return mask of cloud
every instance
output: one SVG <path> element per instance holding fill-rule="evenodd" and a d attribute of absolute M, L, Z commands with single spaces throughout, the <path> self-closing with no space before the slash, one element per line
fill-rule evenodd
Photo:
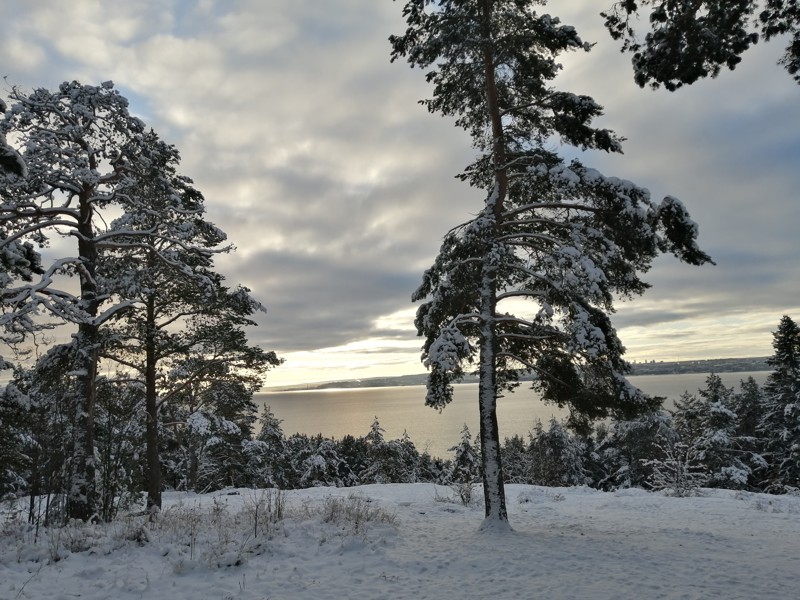
<path fill-rule="evenodd" d="M 469 139 L 448 120 L 428 113 L 417 102 L 431 93 L 422 72 L 389 60 L 388 35 L 405 30 L 400 3 L 353 0 L 297 2 L 150 0 L 127 4 L 42 0 L 4 6 L 0 45 L 10 84 L 51 87 L 71 78 L 94 84 L 111 78 L 130 100 L 132 109 L 182 152 L 182 169 L 205 194 L 210 218 L 226 232 L 238 251 L 217 261 L 230 283 L 245 283 L 268 308 L 251 340 L 294 357 L 292 362 L 328 373 L 347 369 L 341 360 L 362 371 L 373 365 L 420 371 L 410 296 L 433 259 L 443 234 L 479 209 L 483 195 L 453 178 L 474 156 Z M 798 88 L 775 62 L 781 50 L 775 43 L 758 45 L 737 69 L 673 94 L 640 89 L 633 83 L 629 60 L 603 30 L 598 6 L 590 1 L 545 7 L 576 26 L 586 40 L 598 43 L 591 52 L 566 55 L 558 86 L 594 96 L 607 110 L 598 123 L 626 137 L 624 156 L 566 151 L 608 174 L 627 178 L 651 189 L 655 199 L 671 193 L 684 201 L 700 227 L 700 243 L 719 265 L 697 269 L 665 256 L 645 277 L 654 285 L 643 297 L 621 305 L 614 318 L 633 358 L 666 358 L 660 354 L 740 355 L 768 349 L 771 330 L 783 313 L 798 313 L 797 224 L 800 220 L 800 149 Z"/>
<path fill-rule="evenodd" d="M 245 271 L 253 272 L 253 278 L 240 277 L 267 306 L 269 312 L 263 326 L 272 344 L 283 350 L 306 350 L 344 345 L 364 338 L 390 333 L 387 328 L 373 325 L 382 318 L 410 304 L 410 294 L 418 284 L 418 273 L 380 265 L 371 255 L 338 257 L 324 254 L 307 254 L 266 251 L 253 256 L 238 274 L 243 276 Z"/>

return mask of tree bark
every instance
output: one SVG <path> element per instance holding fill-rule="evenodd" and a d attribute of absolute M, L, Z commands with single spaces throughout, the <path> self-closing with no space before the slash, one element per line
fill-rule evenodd
<path fill-rule="evenodd" d="M 495 527 L 508 522 L 503 476 L 502 462 L 500 452 L 499 430 L 496 412 L 497 397 L 496 374 L 496 345 L 493 314 L 496 303 L 494 275 L 490 266 L 484 269 L 484 286 L 481 300 L 483 321 L 481 336 L 480 359 L 479 409 L 480 417 L 480 440 L 486 522 L 483 527 Z"/>
<path fill-rule="evenodd" d="M 481 328 L 479 404 L 480 416 L 480 437 L 486 519 L 483 528 L 508 527 L 508 522 L 496 408 L 497 400 L 496 369 L 496 354 L 497 350 L 495 320 L 497 297 L 496 267 L 488 261 L 483 266 L 481 297 Z M 493 163 L 495 167 L 495 188 L 487 199 L 487 208 L 491 210 L 494 222 L 487 250 L 489 256 L 493 255 L 495 241 L 499 236 L 504 203 L 507 192 L 507 178 L 503 126 L 499 106 L 493 52 L 493 45 L 491 25 L 493 4 L 492 0 L 482 0 L 483 34 L 483 48 L 482 52 L 486 91 L 487 109 L 492 128 L 493 144 Z"/>
<path fill-rule="evenodd" d="M 75 358 L 76 386 L 74 404 L 74 437 L 72 478 L 67 496 L 66 518 L 87 521 L 96 517 L 97 499 L 96 467 L 94 453 L 94 422 L 96 399 L 96 382 L 100 342 L 99 326 L 94 321 L 99 307 L 96 271 L 98 252 L 93 240 L 94 235 L 92 223 L 93 210 L 91 199 L 95 191 L 93 187 L 85 186 L 79 197 L 80 220 L 77 226 L 79 236 L 78 247 L 82 270 L 80 276 L 81 304 L 89 319 L 79 324 L 75 342 Z"/>
<path fill-rule="evenodd" d="M 156 379 L 157 371 L 155 312 L 155 299 L 151 296 L 147 301 L 145 348 L 146 355 L 145 359 L 146 427 L 147 490 L 147 510 L 155 512 L 161 510 L 161 486 L 160 441 L 158 427 L 157 383 Z"/>

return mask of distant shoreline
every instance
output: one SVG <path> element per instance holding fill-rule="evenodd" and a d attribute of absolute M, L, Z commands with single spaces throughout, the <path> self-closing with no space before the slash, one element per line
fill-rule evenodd
<path fill-rule="evenodd" d="M 631 376 L 647 375 L 659 375 L 697 373 L 723 373 L 757 371 L 766 371 L 770 370 L 766 357 L 750 357 L 748 358 L 731 358 L 678 361 L 669 361 L 633 363 Z M 390 377 L 379 377 L 323 382 L 264 388 L 260 392 L 280 392 L 304 390 L 347 389 L 374 387 L 391 387 L 425 385 L 428 374 L 420 374 Z M 477 376 L 468 375 L 463 378 L 462 383 L 474 383 L 478 381 Z"/>

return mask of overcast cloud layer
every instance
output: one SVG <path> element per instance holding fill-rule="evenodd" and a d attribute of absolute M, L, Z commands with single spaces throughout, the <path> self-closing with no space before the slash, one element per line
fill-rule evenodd
<path fill-rule="evenodd" d="M 210 219 L 226 231 L 238 250 L 218 263 L 230 282 L 246 284 L 269 309 L 250 339 L 288 359 L 269 381 L 274 384 L 421 371 L 410 296 L 433 259 L 443 233 L 480 208 L 482 195 L 453 178 L 473 157 L 469 139 L 447 120 L 427 113 L 416 101 L 430 94 L 421 72 L 389 61 L 388 35 L 404 31 L 400 3 L 387 0 L 285 0 L 100 2 L 89 0 L 6 3 L 0 23 L 0 52 L 8 86 L 53 88 L 66 79 L 94 84 L 111 79 L 128 99 L 134 112 L 182 151 L 182 169 L 206 195 Z M 578 27 L 584 39 L 598 43 L 592 53 L 567 56 L 560 86 L 573 92 L 590 94 L 607 109 L 600 124 L 626 137 L 625 156 L 584 155 L 585 163 L 650 188 L 655 197 L 671 194 L 683 199 L 700 227 L 700 243 L 719 265 L 700 269 L 659 258 L 648 278 L 654 287 L 643 297 L 621 305 L 615 319 L 631 360 L 678 359 L 771 354 L 771 333 L 784 313 L 800 319 L 798 241 L 800 170 L 800 89 L 776 63 L 782 43 L 759 44 L 738 69 L 674 94 L 634 86 L 628 59 L 601 28 L 601 2 L 553 3 L 546 9 Z"/>

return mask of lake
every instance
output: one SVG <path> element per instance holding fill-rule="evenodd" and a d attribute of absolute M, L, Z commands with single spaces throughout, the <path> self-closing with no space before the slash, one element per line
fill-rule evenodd
<path fill-rule="evenodd" d="M 324 436 L 340 439 L 349 433 L 357 437 L 368 433 L 374 418 L 378 418 L 387 439 L 398 439 L 406 430 L 420 452 L 426 449 L 434 456 L 450 457 L 449 449 L 458 442 L 464 423 L 468 425 L 474 438 L 478 433 L 477 384 L 459 384 L 454 387 L 454 401 L 440 413 L 424 405 L 425 386 L 382 387 L 257 393 L 254 398 L 259 406 L 269 405 L 277 418 L 281 419 L 284 432 L 287 436 L 296 432 L 312 435 L 320 433 Z M 552 416 L 561 417 L 566 414 L 556 407 L 544 404 L 532 390 L 520 387 L 517 391 L 498 400 L 498 419 L 501 438 L 528 434 L 537 418 L 546 423 Z M 676 400 L 684 391 L 694 392 L 704 387 L 707 374 L 676 374 L 672 375 L 647 375 L 630 377 L 631 382 L 647 393 Z M 738 389 L 740 381 L 752 375 L 761 385 L 769 372 L 719 373 L 725 385 Z"/>

